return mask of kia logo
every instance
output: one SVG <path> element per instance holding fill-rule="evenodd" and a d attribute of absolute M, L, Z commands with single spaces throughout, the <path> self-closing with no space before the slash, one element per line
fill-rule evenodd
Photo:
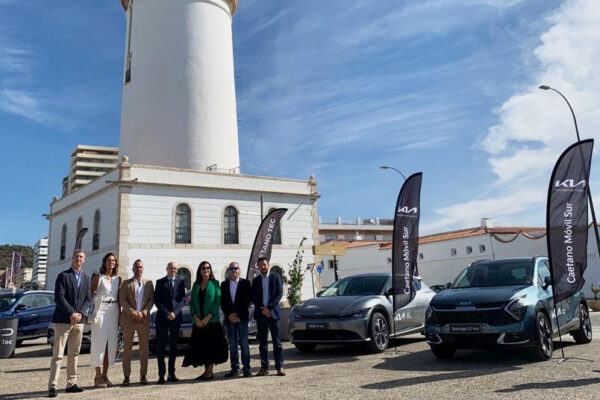
<path fill-rule="evenodd" d="M 3 328 L 1 329 L 0 330 L 0 336 L 12 336 L 14 332 L 15 331 L 11 328 Z"/>
<path fill-rule="evenodd" d="M 404 206 L 398 209 L 398 213 L 411 214 L 417 214 L 418 210 L 418 208 L 417 207 L 409 208 L 406 206 Z"/>
<path fill-rule="evenodd" d="M 583 187 L 587 186 L 586 185 L 586 180 L 582 180 L 577 183 L 572 179 L 567 179 L 563 181 L 557 180 L 555 183 L 555 187 L 574 188 L 581 185 Z"/>

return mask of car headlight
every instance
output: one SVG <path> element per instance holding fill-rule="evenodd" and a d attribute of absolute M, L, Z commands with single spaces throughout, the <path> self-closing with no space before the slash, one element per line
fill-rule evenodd
<path fill-rule="evenodd" d="M 300 319 L 300 315 L 298 314 L 296 310 L 292 310 L 289 316 L 289 320 L 296 320 Z"/>
<path fill-rule="evenodd" d="M 521 301 L 523 297 L 516 299 L 512 301 L 505 307 L 505 311 L 514 318 L 518 321 L 523 320 L 527 311 L 527 305 L 523 304 Z"/>
<path fill-rule="evenodd" d="M 366 317 L 369 311 L 369 308 L 361 310 L 360 310 L 349 313 L 339 315 L 337 319 L 362 319 Z"/>

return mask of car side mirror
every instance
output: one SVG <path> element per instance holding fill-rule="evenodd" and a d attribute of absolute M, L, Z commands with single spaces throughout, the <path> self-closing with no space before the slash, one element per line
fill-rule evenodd
<path fill-rule="evenodd" d="M 23 310 L 27 309 L 27 305 L 23 304 L 20 304 L 15 307 L 15 312 L 23 311 Z"/>
<path fill-rule="evenodd" d="M 393 288 L 389 288 L 391 289 L 388 289 L 385 293 L 386 296 L 392 296 L 393 294 Z"/>
<path fill-rule="evenodd" d="M 549 276 L 545 276 L 544 278 L 542 287 L 545 289 L 552 285 L 551 277 Z"/>

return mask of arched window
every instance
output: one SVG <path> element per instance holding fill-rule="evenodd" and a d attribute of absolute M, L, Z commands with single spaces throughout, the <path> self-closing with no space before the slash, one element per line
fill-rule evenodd
<path fill-rule="evenodd" d="M 224 212 L 224 244 L 239 244 L 238 229 L 238 213 L 234 206 L 228 206 Z"/>
<path fill-rule="evenodd" d="M 281 244 L 281 222 L 279 222 L 273 236 L 273 239 L 272 244 Z M 276 209 L 274 208 L 272 208 L 268 211 L 270 212 Z"/>
<path fill-rule="evenodd" d="M 83 227 L 83 222 L 82 217 L 79 217 L 77 221 L 76 229 L 75 234 L 75 239 L 76 241 L 79 234 Z"/>
<path fill-rule="evenodd" d="M 93 241 L 92 250 L 97 250 L 100 246 L 99 247 L 100 241 L 100 223 L 101 215 L 99 210 L 96 210 L 95 214 L 94 214 L 93 235 Z"/>
<path fill-rule="evenodd" d="M 191 289 L 191 273 L 189 269 L 185 267 L 180 266 L 177 271 L 177 275 L 184 280 L 184 284 L 186 289 L 186 291 L 190 289 Z"/>
<path fill-rule="evenodd" d="M 67 229 L 67 225 L 63 224 L 61 232 L 60 251 L 60 260 L 66 259 L 65 258 L 66 243 Z"/>
<path fill-rule="evenodd" d="M 182 203 L 176 207 L 175 224 L 175 243 L 191 243 L 191 211 L 190 207 L 186 204 Z"/>

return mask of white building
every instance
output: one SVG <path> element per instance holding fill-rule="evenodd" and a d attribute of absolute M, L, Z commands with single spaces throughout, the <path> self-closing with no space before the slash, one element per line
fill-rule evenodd
<path fill-rule="evenodd" d="M 44 289 L 47 285 L 46 279 L 46 275 L 48 252 L 48 238 L 42 238 L 37 241 L 34 247 L 34 252 L 33 269 L 32 276 L 31 280 L 32 284 L 37 284 L 39 289 Z"/>
<path fill-rule="evenodd" d="M 114 147 L 79 145 L 72 151 L 68 178 L 63 184 L 63 194 L 71 193 L 95 179 L 106 174 L 106 173 L 115 168 L 119 160 L 118 155 L 118 148 Z"/>
<path fill-rule="evenodd" d="M 417 265 L 419 274 L 428 285 L 443 284 L 453 281 L 461 271 L 476 260 L 521 257 L 530 257 L 536 255 L 547 255 L 547 244 L 544 228 L 526 227 L 491 227 L 485 218 L 481 226 L 420 237 Z M 371 272 L 391 272 L 392 264 L 392 242 L 380 241 L 359 241 L 351 242 L 339 241 L 330 243 L 346 247 L 346 255 L 337 257 L 338 274 L 340 278 L 358 273 Z M 584 293 L 589 297 L 593 296 L 589 286 L 593 283 L 597 285 L 600 279 L 600 262 L 592 228 L 590 228 L 588 246 L 588 267 L 584 275 L 585 280 Z M 334 281 L 333 256 L 321 256 L 324 269 L 321 278 L 321 282 L 324 288 Z"/>
<path fill-rule="evenodd" d="M 206 259 L 213 265 L 217 279 L 222 280 L 229 261 L 239 261 L 244 277 L 256 232 L 261 220 L 261 194 L 264 212 L 281 207 L 289 209 L 281 222 L 280 242 L 273 245 L 271 264 L 285 270 L 293 260 L 303 236 L 307 238 L 304 245 L 307 250 L 318 243 L 318 224 L 316 180 L 298 180 L 242 175 L 239 169 L 231 29 L 231 19 L 237 5 L 235 0 L 196 1 L 133 0 L 123 2 L 127 18 L 126 56 L 120 143 L 121 161 L 114 170 L 71 193 L 51 202 L 49 243 L 48 286 L 52 290 L 57 273 L 69 267 L 77 233 L 83 227 L 90 229 L 81 244 L 88 257 L 84 268 L 88 273 L 97 271 L 105 254 L 111 251 L 117 253 L 121 274 L 130 277 L 132 263 L 138 258 L 144 261 L 146 277 L 155 280 L 164 276 L 167 263 L 172 260 L 179 264 L 181 274 L 188 280 L 194 280 L 199 263 Z M 303 297 L 312 297 L 312 284 L 308 273 L 303 286 Z M 304 258 L 306 264 L 320 261 L 307 251 Z"/>
<path fill-rule="evenodd" d="M 16 288 L 19 289 L 29 289 L 31 286 L 32 272 L 32 268 L 21 268 L 17 276 L 16 283 Z"/>
<path fill-rule="evenodd" d="M 351 220 L 345 220 L 338 216 L 334 222 L 325 221 L 319 220 L 319 239 L 321 243 L 336 240 L 356 241 L 357 240 L 392 240 L 393 228 L 393 219 L 370 218 L 362 219 L 357 217 Z"/>

